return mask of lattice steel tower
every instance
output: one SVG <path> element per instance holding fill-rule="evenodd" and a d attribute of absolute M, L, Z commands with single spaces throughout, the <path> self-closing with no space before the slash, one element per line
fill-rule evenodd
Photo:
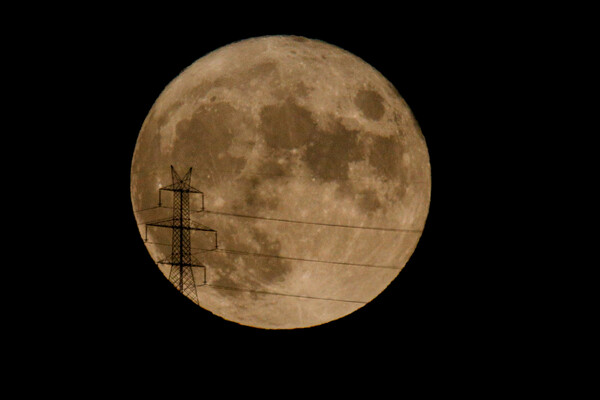
<path fill-rule="evenodd" d="M 171 255 L 165 259 L 158 261 L 158 263 L 171 265 L 169 280 L 185 295 L 198 305 L 196 286 L 206 285 L 206 267 L 191 254 L 191 239 L 190 234 L 192 230 L 210 232 L 214 233 L 214 249 L 218 247 L 216 231 L 208 227 L 190 220 L 190 214 L 189 199 L 190 193 L 202 195 L 202 207 L 200 211 L 204 211 L 204 194 L 199 190 L 191 186 L 191 167 L 182 179 L 171 165 L 172 184 L 168 186 L 159 188 L 159 208 L 161 204 L 161 194 L 163 190 L 173 192 L 173 212 L 172 217 L 147 223 L 146 226 L 164 227 L 172 229 Z M 203 268 L 204 278 L 202 285 L 196 285 L 192 268 Z"/>

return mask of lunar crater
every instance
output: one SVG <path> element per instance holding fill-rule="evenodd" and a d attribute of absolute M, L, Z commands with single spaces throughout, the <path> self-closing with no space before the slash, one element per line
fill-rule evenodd
<path fill-rule="evenodd" d="M 281 104 L 264 106 L 260 112 L 260 131 L 263 132 L 266 143 L 271 147 L 277 149 L 279 148 L 292 149 L 300 147 L 306 144 L 317 129 L 317 125 L 310 111 L 300 106 L 290 97 Z"/>
<path fill-rule="evenodd" d="M 383 117 L 385 110 L 383 102 L 383 98 L 377 91 L 371 90 L 359 90 L 354 99 L 354 103 L 360 110 L 364 116 L 372 120 L 379 120 Z"/>

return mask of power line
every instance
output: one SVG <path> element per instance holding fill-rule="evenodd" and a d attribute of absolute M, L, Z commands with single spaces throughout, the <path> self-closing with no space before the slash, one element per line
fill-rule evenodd
<path fill-rule="evenodd" d="M 295 261 L 299 261 L 316 263 L 341 265 L 373 268 L 390 269 L 400 270 L 402 267 L 394 266 L 389 266 L 372 264 L 358 263 L 324 260 L 302 258 L 260 253 L 242 251 L 227 249 L 208 249 L 191 247 L 191 249 L 199 250 L 203 253 L 210 252 L 217 252 L 229 254 L 242 255 L 261 257 L 281 259 Z M 167 243 L 151 242 L 145 242 L 151 244 L 167 246 L 172 245 Z M 196 255 L 201 252 L 196 253 L 191 254 Z"/>
<path fill-rule="evenodd" d="M 257 216 L 224 212 L 213 211 L 204 209 L 206 210 L 190 210 L 190 212 L 204 212 L 212 214 L 221 215 L 244 218 L 256 219 L 273 221 L 291 223 L 313 225 L 333 227 L 356 229 L 385 231 L 400 232 L 410 232 L 419 233 L 423 230 L 415 229 L 408 229 L 392 228 L 378 227 L 362 226 L 338 224 L 295 220 Z"/>
<path fill-rule="evenodd" d="M 358 263 L 354 263 L 337 261 L 323 260 L 302 258 L 296 257 L 292 257 L 262 253 L 258 253 L 234 250 L 224 249 L 214 249 L 206 251 L 213 251 L 226 253 L 238 255 L 243 255 L 261 257 L 274 258 L 295 261 L 300 261 L 317 263 L 342 265 L 349 266 L 368 267 L 372 268 L 393 269 L 399 270 L 401 268 L 397 266 L 390 266 L 370 264 Z"/>
<path fill-rule="evenodd" d="M 235 287 L 224 286 L 211 284 L 207 284 L 203 285 L 198 285 L 198 287 L 208 286 L 214 288 L 226 290 L 243 291 L 260 294 L 281 296 L 301 298 L 311 299 L 318 300 L 333 301 L 353 303 L 362 304 L 366 304 L 367 302 L 351 300 L 339 299 L 318 297 L 301 295 L 288 294 L 284 293 L 272 292 L 250 289 Z"/>
<path fill-rule="evenodd" d="M 208 210 L 207 209 L 201 210 L 190 209 L 190 213 L 199 213 L 204 212 L 216 215 L 220 215 L 243 218 L 264 220 L 289 223 L 312 225 L 342 228 L 383 231 L 394 232 L 422 233 L 422 229 L 413 229 L 393 228 L 379 227 L 365 226 L 351 225 L 327 223 L 310 221 L 304 221 L 270 217 L 258 216 Z M 151 208 L 135 211 L 138 212 L 156 208 L 173 208 L 166 206 L 157 206 Z M 145 224 L 143 223 L 139 223 L 138 225 Z"/>

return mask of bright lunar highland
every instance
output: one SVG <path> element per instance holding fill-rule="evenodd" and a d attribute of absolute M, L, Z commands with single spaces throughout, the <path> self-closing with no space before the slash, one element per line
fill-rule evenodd
<path fill-rule="evenodd" d="M 288 329 L 315 326 L 346 316 L 377 297 L 398 275 L 411 256 L 423 231 L 429 208 L 431 185 L 430 165 L 427 145 L 413 114 L 393 85 L 369 64 L 345 50 L 321 41 L 292 36 L 268 36 L 239 41 L 211 52 L 190 65 L 166 87 L 155 102 L 141 128 L 133 156 L 131 175 L 131 198 L 141 235 L 146 236 L 145 221 L 171 217 L 171 192 L 162 192 L 162 208 L 157 208 L 159 188 L 172 185 L 170 165 L 182 176 L 192 167 L 191 185 L 204 193 L 205 212 L 193 212 L 202 209 L 201 196 L 190 195 L 191 219 L 218 231 L 218 251 L 202 251 L 212 246 L 212 237 L 201 231 L 191 233 L 192 254 L 206 266 L 206 286 L 202 269 L 193 268 L 199 306 L 227 320 L 254 327 L 270 329 Z M 171 229 L 148 229 L 146 247 L 156 262 L 170 256 Z M 171 265 L 157 264 L 168 279 Z"/>

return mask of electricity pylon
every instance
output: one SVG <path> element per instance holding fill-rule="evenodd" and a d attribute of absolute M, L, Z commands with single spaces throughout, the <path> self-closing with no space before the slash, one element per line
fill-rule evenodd
<path fill-rule="evenodd" d="M 199 231 L 213 232 L 215 240 L 215 250 L 218 246 L 216 231 L 208 227 L 190 220 L 189 193 L 202 195 L 202 207 L 200 211 L 204 211 L 204 194 L 199 190 L 191 186 L 191 167 L 182 179 L 171 165 L 172 184 L 168 186 L 159 188 L 159 208 L 161 204 L 161 194 L 162 190 L 173 192 L 173 213 L 171 218 L 146 223 L 146 227 L 152 226 L 172 229 L 171 255 L 165 259 L 158 261 L 159 264 L 171 265 L 169 279 L 178 289 L 182 293 L 198 305 L 195 281 L 192 268 L 202 268 L 204 272 L 204 278 L 201 286 L 206 284 L 206 267 L 191 254 L 191 241 L 190 234 L 192 230 Z"/>

